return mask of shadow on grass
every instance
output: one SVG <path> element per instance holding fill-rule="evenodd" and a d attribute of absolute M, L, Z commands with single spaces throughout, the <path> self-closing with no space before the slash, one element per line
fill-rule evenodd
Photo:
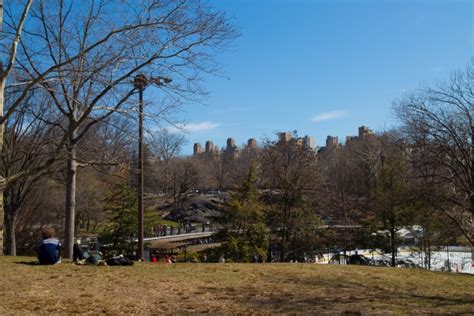
<path fill-rule="evenodd" d="M 442 311 L 459 311 L 470 312 L 474 311 L 470 308 L 474 302 L 472 299 L 447 298 L 431 296 L 417 295 L 410 296 L 399 293 L 386 295 L 382 294 L 378 295 L 356 296 L 351 295 L 339 297 L 335 296 L 331 297 L 327 297 L 315 296 L 311 298 L 307 297 L 303 297 L 290 300 L 287 296 L 281 295 L 274 295 L 270 297 L 257 297 L 241 301 L 241 303 L 251 308 L 255 308 L 265 306 L 269 312 L 284 313 L 291 313 L 296 311 L 312 313 L 327 312 L 331 311 L 347 315 L 359 315 L 369 311 L 376 312 L 386 311 L 399 312 L 427 311 L 428 308 L 431 312 Z M 454 307 L 459 307 L 454 310 L 451 309 Z"/>
<path fill-rule="evenodd" d="M 13 262 L 16 264 L 26 265 L 33 266 L 39 266 L 42 265 L 38 262 L 36 261 L 20 261 L 18 262 Z"/>
<path fill-rule="evenodd" d="M 451 305 L 464 304 L 468 304 L 472 306 L 474 306 L 474 299 L 456 298 L 451 298 L 436 296 L 413 294 L 412 297 L 416 298 L 425 299 L 425 300 L 438 302 L 442 305 Z"/>
<path fill-rule="evenodd" d="M 474 298 L 469 296 L 464 296 L 464 291 L 447 296 L 443 294 L 423 292 L 421 288 L 412 289 L 408 287 L 397 288 L 394 284 L 390 284 L 390 279 L 370 282 L 368 283 L 336 277 L 305 277 L 301 276 L 297 278 L 291 275 L 280 275 L 279 282 L 269 282 L 268 287 L 276 286 L 282 281 L 289 284 L 298 283 L 310 291 L 290 296 L 287 292 L 278 293 L 277 291 L 265 296 L 259 295 L 244 297 L 240 303 L 251 308 L 257 308 L 264 306 L 269 311 L 279 313 L 289 313 L 297 311 L 304 312 L 330 312 L 355 315 L 363 313 L 381 312 L 387 309 L 393 312 L 404 312 L 409 313 L 418 312 L 473 312 Z M 251 294 L 248 288 L 246 294 Z M 309 289 L 315 288 L 314 292 Z M 347 277 L 357 277 L 349 275 Z"/>

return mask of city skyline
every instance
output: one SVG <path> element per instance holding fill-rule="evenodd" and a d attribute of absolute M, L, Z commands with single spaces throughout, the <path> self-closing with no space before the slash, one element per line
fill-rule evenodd
<path fill-rule="evenodd" d="M 376 133 L 396 126 L 391 107 L 394 101 L 426 84 L 449 79 L 451 72 L 467 67 L 473 54 L 472 1 L 327 1 L 230 1 L 210 1 L 212 5 L 232 16 L 241 34 L 234 46 L 219 57 L 222 67 L 222 76 L 208 77 L 202 86 L 211 94 L 202 104 L 186 103 L 174 119 L 185 122 L 187 145 L 183 147 L 183 154 L 192 154 L 192 144 L 212 139 L 216 144 L 224 144 L 230 134 L 239 144 L 250 138 L 262 139 L 273 138 L 277 132 L 297 130 L 299 135 L 313 135 L 320 145 L 327 135 L 338 136 L 341 142 L 360 125 L 370 126 Z M 152 98 L 151 90 L 148 97 Z"/>
<path fill-rule="evenodd" d="M 233 154 L 242 149 L 249 148 L 258 148 L 263 141 L 263 144 L 266 140 L 257 141 L 257 138 L 249 138 L 246 142 L 242 142 L 239 146 L 233 137 L 228 137 L 224 146 L 220 146 L 212 140 L 206 140 L 205 142 L 197 142 L 192 145 L 192 155 L 209 154 L 219 154 L 220 152 L 227 153 L 231 152 Z M 328 147 L 342 145 L 354 139 L 365 140 L 375 133 L 367 126 L 362 125 L 357 128 L 358 134 L 345 135 L 344 141 L 339 141 L 339 136 L 327 135 L 325 140 L 321 140 L 319 144 L 314 136 L 308 135 L 300 136 L 302 135 L 297 135 L 298 139 L 307 148 L 311 148 L 317 152 Z M 271 141 L 281 141 L 288 142 L 294 135 L 290 132 L 285 132 L 281 131 L 274 135 L 273 139 L 268 139 Z M 206 144 L 202 147 L 202 143 Z"/>

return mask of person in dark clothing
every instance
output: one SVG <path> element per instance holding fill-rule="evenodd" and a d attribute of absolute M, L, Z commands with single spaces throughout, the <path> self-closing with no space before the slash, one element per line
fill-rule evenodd
<path fill-rule="evenodd" d="M 83 260 L 85 259 L 84 254 L 84 252 L 81 246 L 77 243 L 76 242 L 73 246 L 73 261 L 78 261 Z"/>
<path fill-rule="evenodd" d="M 93 251 L 99 251 L 97 252 L 101 251 L 101 246 L 102 246 L 98 241 L 96 242 L 92 244 L 91 243 L 90 250 Z"/>
<path fill-rule="evenodd" d="M 42 229 L 41 233 L 42 235 L 42 240 L 38 244 L 36 248 L 38 255 L 39 264 L 50 265 L 62 262 L 61 261 L 60 253 L 59 252 L 61 248 L 61 244 L 58 239 L 54 238 L 54 229 L 47 227 Z"/>

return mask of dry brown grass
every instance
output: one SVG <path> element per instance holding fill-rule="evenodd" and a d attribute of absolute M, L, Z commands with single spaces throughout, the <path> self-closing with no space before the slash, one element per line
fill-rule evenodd
<path fill-rule="evenodd" d="M 128 267 L 79 266 L 69 263 L 52 266 L 31 266 L 20 262 L 35 260 L 30 258 L 0 257 L 0 314 L 68 314 L 72 313 L 105 314 L 219 313 L 258 314 L 293 313 L 307 314 L 312 313 L 412 314 L 427 313 L 474 313 L 474 276 L 428 272 L 422 270 L 304 264 L 176 264 L 172 265 L 143 263 Z"/>

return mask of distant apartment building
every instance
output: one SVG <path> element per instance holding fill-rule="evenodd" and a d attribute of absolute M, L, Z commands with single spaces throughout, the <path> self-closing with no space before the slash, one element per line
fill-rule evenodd
<path fill-rule="evenodd" d="M 328 135 L 326 139 L 326 147 L 330 147 L 337 146 L 339 144 L 338 137 L 339 136 L 332 136 Z"/>
<path fill-rule="evenodd" d="M 193 147 L 193 155 L 195 156 L 203 153 L 203 151 L 200 143 L 195 143 Z"/>
<path fill-rule="evenodd" d="M 349 135 L 351 136 L 346 136 L 346 143 L 348 143 L 355 140 L 366 140 L 370 138 L 370 137 L 374 135 L 373 131 L 371 130 L 366 126 L 363 125 L 358 128 L 358 135 L 356 136 Z"/>
<path fill-rule="evenodd" d="M 316 142 L 314 137 L 306 135 L 302 139 L 302 143 L 305 148 L 312 149 L 314 150 L 316 147 Z"/>
<path fill-rule="evenodd" d="M 250 138 L 249 140 L 248 138 L 247 144 L 247 148 L 256 148 L 257 146 L 257 142 L 255 138 Z"/>
<path fill-rule="evenodd" d="M 357 140 L 358 138 L 358 136 L 356 136 L 350 135 L 352 136 L 346 136 L 346 144 L 350 142 L 350 141 Z"/>
<path fill-rule="evenodd" d="M 235 140 L 232 138 L 228 138 L 226 144 L 226 149 L 229 150 L 235 150 L 237 147 L 235 143 Z"/>
<path fill-rule="evenodd" d="M 368 127 L 363 125 L 358 128 L 358 138 L 361 140 L 365 140 L 372 135 L 373 135 L 373 131 L 368 128 Z"/>
<path fill-rule="evenodd" d="M 235 158 L 239 155 L 239 151 L 236 144 L 234 139 L 232 138 L 228 138 L 226 143 L 226 147 L 224 151 L 224 154 L 229 156 L 233 158 Z"/>
<path fill-rule="evenodd" d="M 213 154 L 217 152 L 217 148 L 216 147 L 212 141 L 206 141 L 205 150 L 206 153 L 209 154 Z"/>
<path fill-rule="evenodd" d="M 279 142 L 284 143 L 289 142 L 291 139 L 291 134 L 288 132 L 282 132 L 278 134 L 279 136 Z"/>

